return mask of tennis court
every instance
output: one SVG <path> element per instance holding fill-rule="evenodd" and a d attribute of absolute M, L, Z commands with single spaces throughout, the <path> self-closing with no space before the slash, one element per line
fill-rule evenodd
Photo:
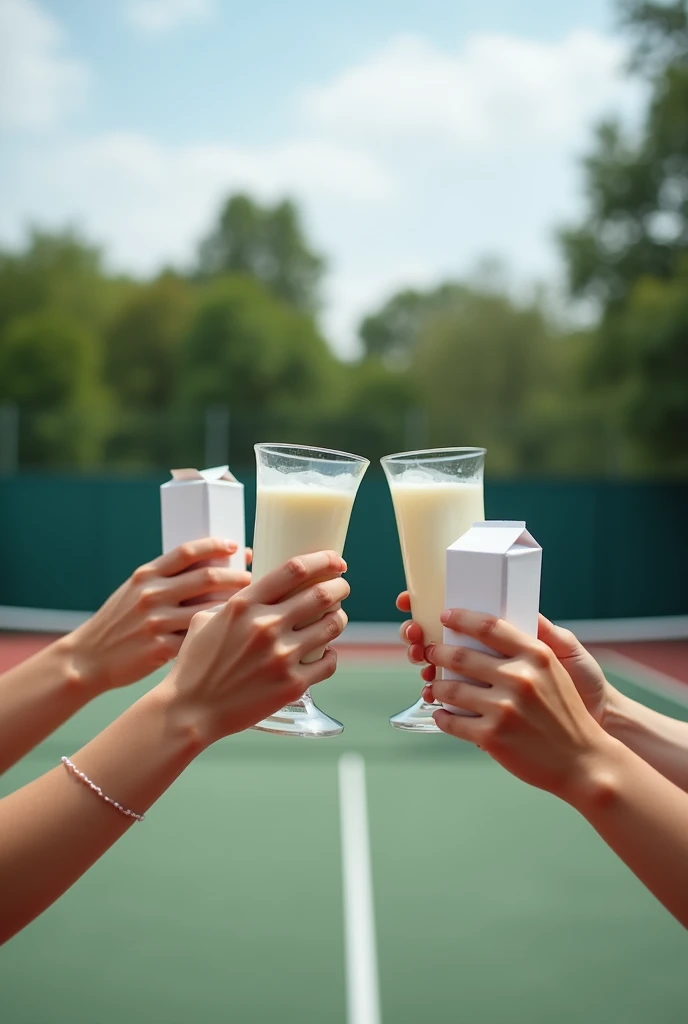
<path fill-rule="evenodd" d="M 688 942 L 683 931 L 606 848 L 587 824 L 565 805 L 516 781 L 477 750 L 444 737 L 395 734 L 386 719 L 418 693 L 417 676 L 398 651 L 391 654 L 344 650 L 337 676 L 317 689 L 318 704 L 347 725 L 338 740 L 307 742 L 251 733 L 225 740 L 196 762 L 153 810 L 55 906 L 0 951 L 0 1019 L 7 1024 L 131 1024 L 206 1022 L 397 1024 L 468 1022 L 472 1024 L 668 1024 L 686 1020 Z M 685 644 L 645 645 L 641 661 L 628 644 L 607 656 L 611 680 L 658 710 L 688 720 Z M 0 781 L 3 794 L 51 767 L 111 720 L 136 696 L 131 688 L 108 695 L 88 707 Z M 372 908 L 367 898 L 362 807 L 357 790 L 365 770 L 372 872 Z M 27 653 L 34 640 L 23 637 L 0 644 L 6 660 Z M 374 908 L 378 961 L 365 933 Z M 346 899 L 342 888 L 342 848 L 348 873 Z M 343 842 L 340 827 L 340 796 L 345 802 Z M 374 1006 L 379 978 L 380 1018 Z"/>

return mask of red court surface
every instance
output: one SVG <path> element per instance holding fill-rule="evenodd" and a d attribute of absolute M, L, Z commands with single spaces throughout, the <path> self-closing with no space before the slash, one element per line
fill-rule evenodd
<path fill-rule="evenodd" d="M 688 640 L 676 640 L 674 641 L 661 641 L 626 643 L 605 645 L 607 649 L 623 655 L 644 666 L 665 674 L 676 680 L 688 685 Z"/>
<path fill-rule="evenodd" d="M 27 658 L 58 638 L 56 634 L 15 633 L 0 632 L 0 672 L 6 671 Z"/>
<path fill-rule="evenodd" d="M 598 645 L 590 647 L 593 654 L 598 649 L 610 650 L 623 655 L 637 663 L 640 667 L 644 666 L 671 677 L 675 680 L 688 685 L 688 640 L 675 640 Z M 55 639 L 55 634 L 45 634 L 0 632 L 0 673 L 29 657 Z M 403 646 L 399 643 L 391 645 L 343 645 L 338 648 L 339 658 L 342 664 L 381 662 L 405 664 Z"/>

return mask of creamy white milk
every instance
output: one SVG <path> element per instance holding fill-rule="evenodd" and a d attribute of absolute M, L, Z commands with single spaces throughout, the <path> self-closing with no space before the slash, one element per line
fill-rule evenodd
<path fill-rule="evenodd" d="M 333 550 L 342 555 L 355 495 L 354 491 L 336 490 L 323 485 L 294 483 L 282 485 L 258 486 L 254 543 L 253 578 L 257 580 L 292 557 L 322 550 Z M 304 658 L 304 662 L 315 661 L 322 657 L 323 648 Z"/>
<path fill-rule="evenodd" d="M 468 530 L 475 522 L 484 520 L 483 484 L 422 479 L 422 471 L 413 470 L 389 482 L 401 544 L 407 586 L 410 593 L 412 616 L 422 627 L 426 644 L 442 642 L 443 628 L 439 617 L 444 608 L 446 563 L 446 549 Z"/>

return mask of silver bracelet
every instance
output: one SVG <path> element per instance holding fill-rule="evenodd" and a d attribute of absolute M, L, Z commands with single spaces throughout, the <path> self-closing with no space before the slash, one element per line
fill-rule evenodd
<path fill-rule="evenodd" d="M 103 793 L 102 789 L 89 779 L 86 774 L 77 769 L 70 759 L 63 756 L 61 762 L 69 772 L 79 779 L 93 792 L 101 799 L 105 802 L 111 805 L 120 813 L 125 816 L 141 822 L 145 820 L 145 815 L 137 813 L 131 810 L 126 808 L 117 801 Z"/>

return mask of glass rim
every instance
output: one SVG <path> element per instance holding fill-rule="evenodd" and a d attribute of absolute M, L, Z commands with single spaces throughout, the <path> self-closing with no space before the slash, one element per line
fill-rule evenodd
<path fill-rule="evenodd" d="M 443 462 L 450 461 L 453 457 L 455 461 L 473 458 L 486 455 L 487 449 L 479 447 L 453 447 L 419 450 L 395 453 L 381 457 L 380 462 L 384 468 L 386 463 L 402 463 L 406 461 L 410 463 L 416 463 L 422 460 L 418 457 L 427 456 L 423 461 L 430 462 Z"/>
<path fill-rule="evenodd" d="M 313 456 L 313 461 L 324 462 L 339 465 L 349 463 L 370 465 L 370 461 L 362 456 L 338 450 L 296 444 L 268 442 L 254 443 L 254 451 L 265 450 L 286 458 L 301 459 L 308 457 L 305 453 L 323 453 L 324 457 L 317 455 Z M 338 457 L 334 458 L 327 458 L 328 455 Z"/>

